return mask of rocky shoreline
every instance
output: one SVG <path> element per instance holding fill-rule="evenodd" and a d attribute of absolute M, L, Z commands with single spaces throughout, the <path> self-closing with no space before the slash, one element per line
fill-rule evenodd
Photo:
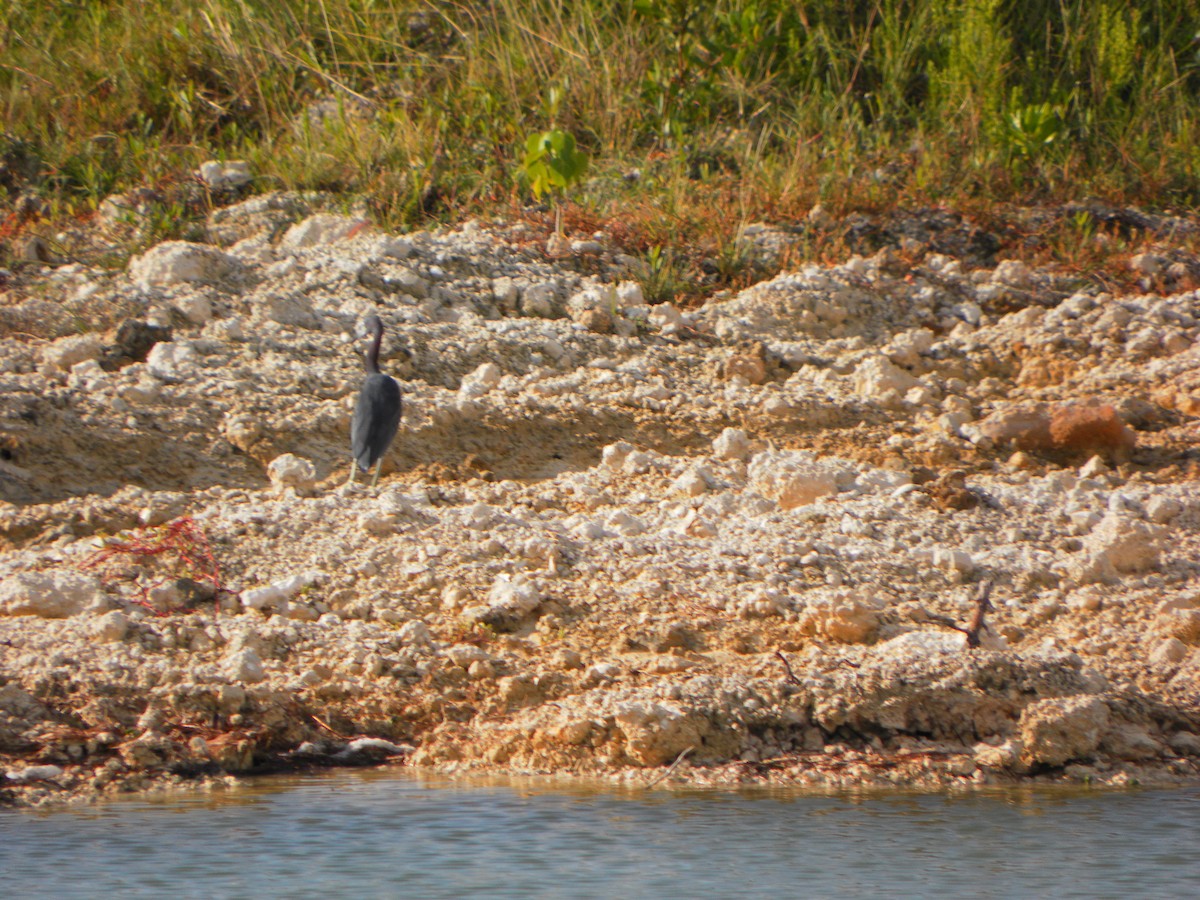
<path fill-rule="evenodd" d="M 1200 423 L 1200 299 L 1191 287 L 1200 267 L 1170 240 L 1195 224 L 1138 215 L 1153 248 L 1129 256 L 1128 291 L 993 256 L 1000 242 L 945 212 L 845 227 L 865 252 L 837 266 L 804 265 L 689 310 L 645 303 L 637 266 L 602 234 L 570 242 L 498 222 L 399 236 L 318 209 L 318 198 L 279 193 L 214 212 L 202 241 L 158 244 L 119 273 L 72 263 L 11 276 L 0 298 L 0 804 L 32 805 L 256 772 L 391 762 L 444 772 L 553 773 L 652 785 L 766 782 L 832 788 L 890 785 L 959 788 L 1030 782 L 1114 785 L 1194 782 L 1200 774 Z M 347 484 L 349 416 L 362 373 L 357 326 L 372 312 L 388 326 L 382 365 L 403 387 L 405 416 L 378 489 Z M 803 231 L 748 227 L 746 253 L 784 259 Z"/>

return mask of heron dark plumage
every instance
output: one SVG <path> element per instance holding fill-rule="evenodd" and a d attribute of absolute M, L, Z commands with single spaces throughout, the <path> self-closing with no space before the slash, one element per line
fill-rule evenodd
<path fill-rule="evenodd" d="M 371 481 L 372 487 L 377 483 L 384 456 L 397 433 L 402 413 L 402 401 L 400 388 L 396 380 L 380 371 L 378 362 L 383 334 L 383 324 L 377 316 L 371 316 L 365 321 L 368 328 L 373 334 L 373 341 L 365 356 L 365 365 L 368 373 L 359 393 L 351 424 L 351 447 L 353 459 L 349 481 L 353 482 L 359 467 L 365 473 L 375 466 L 375 471 Z"/>

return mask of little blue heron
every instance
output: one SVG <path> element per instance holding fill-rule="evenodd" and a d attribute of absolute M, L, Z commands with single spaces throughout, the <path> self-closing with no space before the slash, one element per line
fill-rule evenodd
<path fill-rule="evenodd" d="M 402 403 L 400 387 L 394 379 L 380 371 L 378 362 L 384 328 L 378 316 L 369 316 L 365 322 L 369 332 L 373 333 L 373 341 L 365 356 L 365 365 L 368 373 L 359 394 L 352 420 L 351 431 L 352 462 L 349 482 L 354 482 L 359 467 L 366 474 L 374 464 L 375 470 L 371 483 L 372 488 L 376 485 L 382 465 L 382 459 L 397 433 L 402 413 Z"/>

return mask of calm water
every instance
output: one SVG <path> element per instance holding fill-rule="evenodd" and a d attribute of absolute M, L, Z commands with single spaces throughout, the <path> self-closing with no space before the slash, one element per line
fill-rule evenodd
<path fill-rule="evenodd" d="M 0 811 L 0 889 L 5 897 L 96 897 L 110 892 L 146 897 L 508 897 L 521 898 L 864 897 L 1200 897 L 1200 791 L 1048 794 L 1028 792 L 986 796 L 914 795 L 864 798 L 799 796 L 776 792 L 615 793 L 504 786 L 464 787 L 375 772 L 270 781 L 249 790 L 49 812 Z"/>

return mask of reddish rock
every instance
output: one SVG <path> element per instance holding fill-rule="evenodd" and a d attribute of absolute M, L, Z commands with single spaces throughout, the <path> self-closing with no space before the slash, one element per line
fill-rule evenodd
<path fill-rule="evenodd" d="M 1126 458 L 1135 446 L 1135 434 L 1111 405 L 1090 401 L 1049 406 L 1043 405 L 1016 405 L 995 411 L 978 424 L 979 431 L 999 446 L 1013 446 L 1024 452 L 1046 452 L 1088 457 L 1099 454 L 1108 458 Z"/>
<path fill-rule="evenodd" d="M 1059 451 L 1087 455 L 1101 454 L 1113 457 L 1127 457 L 1135 445 L 1135 436 L 1110 404 L 1071 404 L 1059 407 L 1052 412 L 1049 427 L 1052 448 Z"/>

